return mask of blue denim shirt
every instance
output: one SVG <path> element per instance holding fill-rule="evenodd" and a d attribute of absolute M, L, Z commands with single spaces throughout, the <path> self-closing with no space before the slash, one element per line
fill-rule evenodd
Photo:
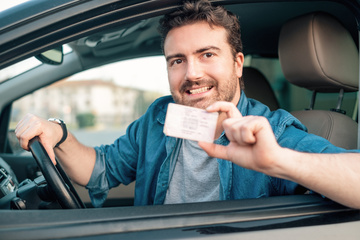
<path fill-rule="evenodd" d="M 136 180 L 134 205 L 142 205 L 163 204 L 169 184 L 170 175 L 172 174 L 179 151 L 179 139 L 163 135 L 163 130 L 168 102 L 174 102 L 170 95 L 156 100 L 142 117 L 135 121 L 128 127 L 125 135 L 119 138 L 111 145 L 96 147 L 96 163 L 90 180 L 87 186 L 94 207 L 100 207 L 106 199 L 109 189 L 117 186 L 122 183 L 126 185 Z M 271 112 L 267 106 L 255 100 L 247 98 L 243 91 L 237 107 L 243 116 L 252 115 L 264 116 L 268 119 L 278 142 L 281 146 L 303 152 L 322 153 L 334 153 L 345 152 L 346 150 L 334 146 L 325 139 L 306 132 L 306 128 L 294 117 L 284 110 L 278 110 Z M 299 184 L 290 181 L 268 176 L 262 173 L 240 167 L 229 161 L 218 159 L 221 190 L 219 200 L 242 199 L 294 194 Z M 219 144 L 227 145 L 229 142 L 224 133 L 215 141 Z"/>

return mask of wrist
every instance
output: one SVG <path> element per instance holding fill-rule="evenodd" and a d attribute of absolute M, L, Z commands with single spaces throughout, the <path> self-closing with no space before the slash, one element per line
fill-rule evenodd
<path fill-rule="evenodd" d="M 56 147 L 60 147 L 58 146 L 63 143 L 67 138 L 68 134 L 67 129 L 65 122 L 60 119 L 54 118 L 49 118 L 48 121 L 56 123 L 61 127 L 62 131 L 62 136 L 58 143 L 54 146 Z"/>
<path fill-rule="evenodd" d="M 298 164 L 300 160 L 301 162 L 301 153 L 295 151 L 291 149 L 286 148 L 282 148 L 281 154 L 279 154 L 276 162 L 273 175 L 276 177 L 285 179 L 293 181 L 293 176 L 297 174 L 296 172 L 300 169 Z"/>

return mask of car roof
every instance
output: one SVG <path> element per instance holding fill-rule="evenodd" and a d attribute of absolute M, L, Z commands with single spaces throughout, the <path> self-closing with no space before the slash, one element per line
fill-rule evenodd
<path fill-rule="evenodd" d="M 112 0 L 100 1 L 60 0 L 51 1 L 40 0 L 26 2 L 0 13 L 0 30 L 3 40 L 0 46 L 0 56 L 3 60 L 0 64 L 0 69 L 25 58 L 64 43 L 68 43 L 76 51 L 82 62 L 84 69 L 110 62 L 144 56 L 161 55 L 160 37 L 157 31 L 158 21 L 161 15 L 174 9 L 180 5 L 182 1 L 124 1 L 116 1 Z M 238 15 L 241 25 L 241 31 L 245 54 L 259 55 L 270 57 L 277 57 L 278 36 L 282 25 L 291 18 L 311 12 L 318 11 L 327 12 L 336 17 L 349 31 L 357 44 L 358 42 L 357 23 L 356 19 L 359 15 L 353 7 L 355 3 L 359 4 L 357 0 L 336 1 L 254 1 L 212 1 L 216 4 L 222 4 L 233 12 Z"/>

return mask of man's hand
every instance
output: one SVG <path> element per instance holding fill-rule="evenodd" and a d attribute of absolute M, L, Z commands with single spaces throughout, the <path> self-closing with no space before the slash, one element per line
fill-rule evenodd
<path fill-rule="evenodd" d="M 27 114 L 24 118 L 20 120 L 16 127 L 15 131 L 16 137 L 17 137 L 22 148 L 28 151 L 29 149 L 29 141 L 34 137 L 38 136 L 40 141 L 49 155 L 54 164 L 56 164 L 55 157 L 54 149 L 55 145 L 59 142 L 62 137 L 63 133 L 60 125 L 43 119 L 31 114 Z"/>
<path fill-rule="evenodd" d="M 234 104 L 227 102 L 216 102 L 206 110 L 210 112 L 222 112 L 226 113 L 227 117 L 222 124 L 226 135 L 230 142 L 229 146 L 224 146 L 203 142 L 199 142 L 199 145 L 207 152 L 209 156 L 229 160 L 240 166 L 262 172 L 270 170 L 274 164 L 274 160 L 281 150 L 282 148 L 278 145 L 270 125 L 266 118 L 258 116 L 249 116 L 243 117 Z"/>
<path fill-rule="evenodd" d="M 222 123 L 227 137 L 230 141 L 229 146 L 223 146 L 199 141 L 199 145 L 207 152 L 209 156 L 229 160 L 242 167 L 265 173 L 268 175 L 285 179 L 296 182 L 305 187 L 347 206 L 360 209 L 360 190 L 358 192 L 360 179 L 359 175 L 360 169 L 360 154 L 356 153 L 330 154 L 318 154 L 299 152 L 285 148 L 280 147 L 277 142 L 267 119 L 263 117 L 251 116 L 242 117 L 240 112 L 232 103 L 224 102 L 216 102 L 206 110 L 213 112 L 214 111 L 226 112 L 227 117 Z"/>

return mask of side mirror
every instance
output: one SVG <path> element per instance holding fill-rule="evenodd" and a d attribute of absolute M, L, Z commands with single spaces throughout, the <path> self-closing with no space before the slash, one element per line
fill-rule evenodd
<path fill-rule="evenodd" d="M 52 65 L 60 65 L 63 61 L 64 54 L 63 51 L 63 47 L 61 46 L 47 51 L 35 56 L 37 59 L 43 63 L 49 64 Z"/>

